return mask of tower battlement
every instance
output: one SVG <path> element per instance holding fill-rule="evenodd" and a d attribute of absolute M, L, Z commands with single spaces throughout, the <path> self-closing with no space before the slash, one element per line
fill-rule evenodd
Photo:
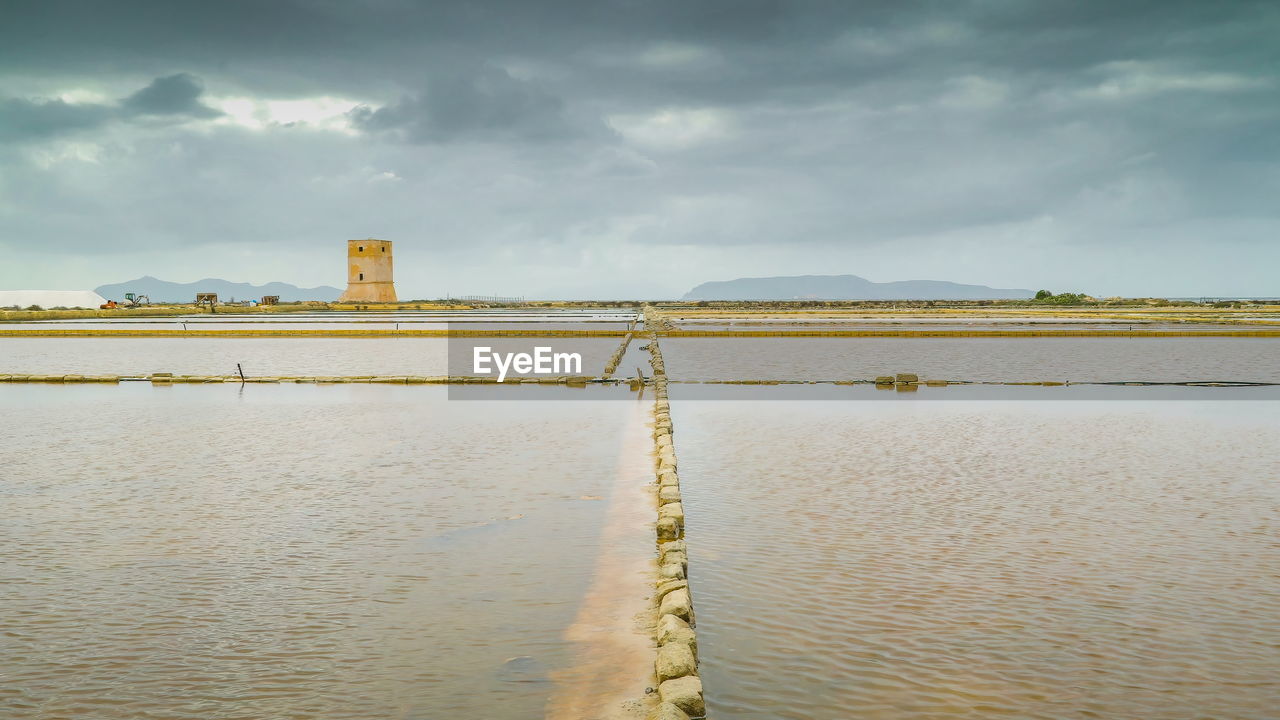
<path fill-rule="evenodd" d="M 369 238 L 348 241 L 348 286 L 338 302 L 397 302 L 394 286 L 392 242 Z"/>

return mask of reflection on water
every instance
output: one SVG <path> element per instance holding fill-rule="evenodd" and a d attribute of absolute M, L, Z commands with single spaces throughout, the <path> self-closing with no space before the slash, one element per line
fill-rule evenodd
<path fill-rule="evenodd" d="M 230 387 L 0 386 L 6 422 L 0 441 L 0 647 L 0 715 L 6 718 L 456 718 L 541 719 L 557 673 L 580 664 L 581 644 L 566 636 L 595 577 L 600 534 L 611 536 L 613 557 L 646 558 L 653 552 L 649 535 L 604 530 L 620 475 L 643 475 L 648 469 L 642 434 L 643 407 L 632 403 L 446 403 L 444 387 L 289 386 Z"/>
<path fill-rule="evenodd" d="M 1192 402 L 962 403 L 806 403 L 678 402 L 674 403 L 704 680 L 711 715 L 724 718 L 903 719 L 978 717 L 1057 718 L 1274 718 L 1280 691 L 1280 576 L 1280 460 L 1280 404 Z"/>
<path fill-rule="evenodd" d="M 51 374 L 146 374 L 159 371 L 193 375 L 235 373 L 238 362 L 249 376 L 294 375 L 449 375 L 449 343 L 470 348 L 481 343 L 494 348 L 495 352 L 530 352 L 534 346 L 551 346 L 558 352 L 576 352 L 582 355 L 582 374 L 599 375 L 621 338 L 363 338 L 288 337 L 274 338 L 202 337 L 153 338 L 126 337 L 50 338 L 0 338 L 0 373 Z M 455 362 L 455 370 L 470 374 L 470 363 Z"/>
<path fill-rule="evenodd" d="M 1280 338 L 1074 338 L 665 338 L 661 343 L 670 376 L 682 380 L 733 379 L 862 379 L 899 372 L 915 372 L 922 378 L 983 381 L 1232 381 L 1280 382 Z"/>
<path fill-rule="evenodd" d="M 749 379 L 808 380 L 866 379 L 898 372 L 915 372 L 923 378 L 984 381 L 1233 381 L 1280 382 L 1280 338 L 666 338 L 661 342 L 669 374 L 679 380 Z M 300 337 L 264 338 L 206 337 L 145 338 L 122 337 L 56 338 L 0 338 L 0 373 L 57 374 L 143 374 L 162 371 L 183 374 L 233 374 L 238 361 L 249 375 L 448 375 L 450 346 L 454 346 L 453 371 L 470 370 L 470 348 L 483 343 L 499 352 L 529 352 L 537 345 L 582 354 L 582 374 L 599 375 L 621 338 L 346 338 Z M 648 372 L 647 354 L 638 348 L 646 342 L 642 335 L 634 340 L 616 375 L 633 376 L 638 366 Z"/>

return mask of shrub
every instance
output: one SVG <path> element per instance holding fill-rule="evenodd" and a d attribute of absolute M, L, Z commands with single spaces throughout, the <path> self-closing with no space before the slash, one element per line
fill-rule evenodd
<path fill-rule="evenodd" d="M 1061 293 L 1054 295 L 1048 291 L 1042 290 L 1036 294 L 1035 302 L 1050 304 L 1069 305 L 1080 304 L 1091 302 L 1090 297 L 1082 293 Z"/>

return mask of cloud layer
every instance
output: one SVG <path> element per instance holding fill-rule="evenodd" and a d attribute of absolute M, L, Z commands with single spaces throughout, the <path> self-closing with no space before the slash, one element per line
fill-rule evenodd
<path fill-rule="evenodd" d="M 0 27 L 0 248 L 0 286 L 90 287 L 145 273 L 179 281 L 212 275 L 253 282 L 341 283 L 343 240 L 371 235 L 396 240 L 401 296 L 433 297 L 447 292 L 537 296 L 677 296 L 702 281 L 775 274 L 856 274 L 880 281 L 921 278 L 1111 294 L 1279 294 L 1280 242 L 1280 9 L 1266 2 L 826 3 L 756 2 L 409 3 L 372 0 L 362 3 L 33 3 L 12 5 Z"/>

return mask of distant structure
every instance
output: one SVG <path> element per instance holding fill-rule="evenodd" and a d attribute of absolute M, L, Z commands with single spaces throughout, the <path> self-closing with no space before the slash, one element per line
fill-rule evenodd
<path fill-rule="evenodd" d="M 465 295 L 456 297 L 451 295 L 446 297 L 446 300 L 454 300 L 466 302 L 480 302 L 500 304 L 523 304 L 526 299 L 522 296 L 518 297 L 477 295 Z"/>
<path fill-rule="evenodd" d="M 0 308 L 15 307 L 22 309 L 36 305 L 42 309 L 58 307 L 97 309 L 108 301 L 96 292 L 88 291 L 32 290 L 0 290 Z"/>
<path fill-rule="evenodd" d="M 338 302 L 397 302 L 393 279 L 393 264 L 392 241 L 369 239 L 348 241 L 348 286 Z"/>

